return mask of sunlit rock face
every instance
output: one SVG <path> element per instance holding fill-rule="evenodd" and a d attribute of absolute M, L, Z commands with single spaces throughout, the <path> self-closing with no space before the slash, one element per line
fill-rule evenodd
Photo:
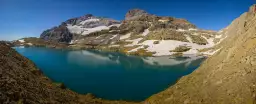
<path fill-rule="evenodd" d="M 40 38 L 48 41 L 52 41 L 69 44 L 71 48 L 94 48 L 102 50 L 120 51 L 129 54 L 137 55 L 156 56 L 181 55 L 193 54 L 202 55 L 211 55 L 221 49 L 212 49 L 210 48 L 220 43 L 227 35 L 223 31 L 218 32 L 209 30 L 205 30 L 197 28 L 194 24 L 185 19 L 166 16 L 159 16 L 148 13 L 144 10 L 138 9 L 130 9 L 126 14 L 124 20 L 120 22 L 116 20 L 111 19 L 102 17 L 98 17 L 91 14 L 88 14 L 80 17 L 69 19 L 61 24 L 62 25 L 46 30 L 41 34 Z M 186 47 L 186 49 L 182 51 L 181 47 Z"/>

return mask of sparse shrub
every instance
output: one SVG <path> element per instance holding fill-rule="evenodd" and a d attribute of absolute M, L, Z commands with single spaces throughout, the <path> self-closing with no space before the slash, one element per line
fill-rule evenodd
<path fill-rule="evenodd" d="M 177 57 L 183 56 L 183 53 L 182 52 L 178 52 L 171 55 Z"/>
<path fill-rule="evenodd" d="M 112 30 L 118 30 L 118 27 L 116 26 L 112 26 L 108 29 L 111 31 Z"/>
<path fill-rule="evenodd" d="M 194 35 L 190 35 L 191 38 L 193 43 L 199 44 L 200 45 L 204 45 L 208 44 L 207 40 L 200 36 Z"/>
<path fill-rule="evenodd" d="M 159 41 L 154 41 L 153 44 L 159 44 Z"/>
<path fill-rule="evenodd" d="M 148 45 L 147 45 L 142 46 L 146 49 L 150 46 Z"/>
<path fill-rule="evenodd" d="M 116 44 L 123 45 L 127 45 L 133 43 L 128 41 L 124 41 L 120 40 L 122 41 L 117 41 Z"/>
<path fill-rule="evenodd" d="M 185 46 L 180 46 L 178 47 L 177 47 L 173 50 L 169 51 L 172 52 L 185 52 L 190 50 L 192 48 Z"/>
<path fill-rule="evenodd" d="M 135 52 L 131 52 L 128 54 L 132 55 L 145 56 L 153 56 L 153 54 L 157 53 L 155 52 L 148 52 L 147 50 L 140 48 L 142 49 L 139 49 Z"/>
<path fill-rule="evenodd" d="M 150 32 L 147 36 L 148 39 L 151 40 L 174 40 L 186 42 L 189 42 L 182 32 L 179 32 L 172 30 L 160 29 L 162 30 L 153 31 L 155 32 Z"/>

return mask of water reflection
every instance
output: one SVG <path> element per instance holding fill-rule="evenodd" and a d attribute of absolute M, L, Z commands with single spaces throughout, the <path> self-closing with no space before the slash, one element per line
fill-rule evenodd
<path fill-rule="evenodd" d="M 84 50 L 82 51 L 72 51 L 68 52 L 68 61 L 71 63 L 77 63 L 82 64 L 86 63 L 101 64 L 120 64 L 126 66 L 128 67 L 126 68 L 131 68 L 138 67 L 135 65 L 142 64 L 147 64 L 153 66 L 172 66 L 181 64 L 185 64 L 185 66 L 189 66 L 191 63 L 192 62 L 200 59 L 204 59 L 204 57 L 203 56 L 199 56 L 181 57 L 171 57 L 167 56 L 151 57 L 147 57 L 129 56 L 120 53 L 108 52 L 102 52 L 90 50 Z M 137 63 L 139 64 L 134 64 Z"/>

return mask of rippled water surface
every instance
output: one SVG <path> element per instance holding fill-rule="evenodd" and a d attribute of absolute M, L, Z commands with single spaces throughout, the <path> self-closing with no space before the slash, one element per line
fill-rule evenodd
<path fill-rule="evenodd" d="M 25 48 L 18 48 L 14 48 L 20 53 L 34 62 L 43 72 L 47 76 L 51 79 L 56 82 L 61 82 L 65 84 L 68 88 L 79 93 L 83 94 L 87 93 L 91 93 L 97 96 L 105 99 L 118 100 L 125 100 L 140 101 L 145 99 L 152 95 L 161 91 L 167 88 L 171 85 L 175 83 L 181 77 L 190 73 L 197 68 L 204 59 L 205 58 L 200 57 L 188 58 L 172 58 L 168 56 L 160 57 L 149 57 L 129 56 L 122 54 L 114 52 L 104 52 L 88 50 L 78 51 L 62 50 L 58 49 L 42 48 L 35 47 Z"/>

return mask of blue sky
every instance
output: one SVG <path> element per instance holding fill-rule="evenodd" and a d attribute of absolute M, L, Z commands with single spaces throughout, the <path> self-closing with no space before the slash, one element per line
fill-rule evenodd
<path fill-rule="evenodd" d="M 254 2 L 254 0 L 0 0 L 0 40 L 10 40 L 17 39 L 23 37 L 39 37 L 43 30 L 44 30 L 60 24 L 62 22 L 70 18 L 84 15 L 90 13 L 96 16 L 102 16 L 112 18 L 118 20 L 123 20 L 125 15 L 128 10 L 134 8 L 138 8 L 143 9 L 152 14 L 155 14 L 161 16 L 171 16 L 180 18 L 184 18 L 196 25 L 197 27 L 205 29 L 218 30 L 227 26 L 233 20 L 237 17 L 244 12 L 248 11 L 249 6 L 251 6 Z"/>

